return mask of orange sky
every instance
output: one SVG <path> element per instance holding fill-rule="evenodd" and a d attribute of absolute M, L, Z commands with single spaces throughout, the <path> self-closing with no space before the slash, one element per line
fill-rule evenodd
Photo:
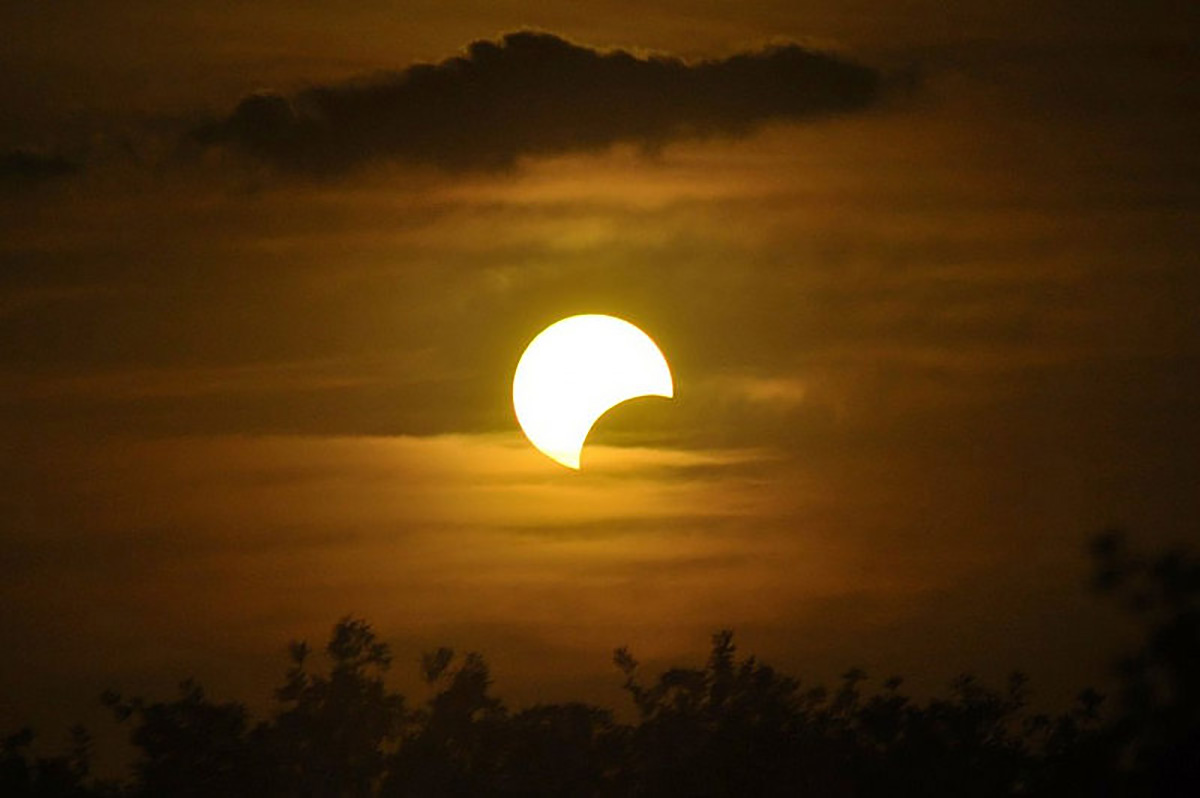
<path fill-rule="evenodd" d="M 1078 4 L 964 4 L 949 16 L 940 3 L 715 3 L 580 3 L 555 11 L 517 3 L 362 3 L 336 11 L 316 3 L 123 4 L 6 4 L 0 27 L 25 32 L 2 45 L 0 149 L 61 153 L 83 169 L 37 186 L 0 186 L 0 503 L 2 507 L 0 725 L 45 717 L 52 736 L 104 687 L 162 692 L 188 674 L 224 693 L 255 700 L 279 679 L 289 638 L 318 639 L 345 612 L 367 616 L 398 652 L 398 677 L 412 684 L 417 654 L 438 644 L 483 651 L 503 694 L 515 698 L 620 700 L 608 652 L 626 643 L 651 666 L 697 659 L 715 628 L 734 627 L 745 648 L 805 676 L 827 679 L 851 663 L 934 687 L 962 670 L 1028 669 L 1050 697 L 1103 676 L 1116 628 L 1084 589 L 1086 535 L 1115 522 L 1152 541 L 1193 537 L 1200 471 L 1197 194 L 1195 13 L 1185 4 L 1153 3 L 1128 14 L 1077 13 Z M 706 136 L 523 157 L 505 169 L 456 171 L 382 158 L 335 177 L 284 174 L 231 152 L 187 152 L 187 131 L 258 90 L 294 91 L 455 55 L 470 41 L 532 26 L 589 45 L 712 59 L 773 41 L 800 40 L 903 76 L 869 109 Z M 601 420 L 578 475 L 548 462 L 523 442 L 509 406 L 510 374 L 525 343 L 551 320 L 586 311 L 630 318 L 653 336 L 672 363 L 678 399 L 624 405 Z"/>

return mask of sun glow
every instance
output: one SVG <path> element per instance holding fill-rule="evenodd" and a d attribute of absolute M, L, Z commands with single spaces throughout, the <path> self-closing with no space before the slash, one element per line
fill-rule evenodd
<path fill-rule="evenodd" d="M 543 330 L 529 345 L 519 361 L 513 381 L 513 403 L 518 421 L 532 444 L 549 457 L 573 469 L 579 469 L 582 448 L 595 422 L 608 410 L 626 400 L 644 396 L 673 397 L 673 383 L 668 364 L 656 344 L 636 326 L 615 317 L 603 315 L 581 315 L 561 320 Z"/>

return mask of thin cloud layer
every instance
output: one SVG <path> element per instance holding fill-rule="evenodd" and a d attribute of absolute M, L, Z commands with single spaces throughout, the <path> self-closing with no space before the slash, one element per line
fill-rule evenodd
<path fill-rule="evenodd" d="M 803 118 L 861 109 L 876 100 L 880 76 L 875 70 L 794 45 L 776 46 L 723 59 L 694 62 L 664 56 L 638 57 L 624 51 L 600 52 L 545 33 L 521 32 L 505 35 L 499 42 L 475 41 L 463 55 L 433 65 L 419 64 L 384 79 L 311 88 L 291 97 L 266 92 L 244 98 L 227 118 L 195 131 L 202 144 L 230 146 L 286 170 L 316 173 L 337 172 L 374 159 L 395 159 L 453 169 L 507 168 L 520 157 L 599 149 L 622 141 L 655 148 L 675 139 L 716 134 L 741 134 L 768 120 Z"/>
<path fill-rule="evenodd" d="M 15 189 L 26 188 L 52 180 L 75 174 L 81 170 L 80 164 L 57 155 L 49 155 L 26 150 L 0 151 L 0 190 L 6 188 Z"/>

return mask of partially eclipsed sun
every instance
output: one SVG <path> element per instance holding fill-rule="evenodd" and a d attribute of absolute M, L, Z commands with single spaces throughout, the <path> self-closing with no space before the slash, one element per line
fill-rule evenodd
<path fill-rule="evenodd" d="M 606 315 L 580 315 L 563 319 L 546 328 L 528 345 L 519 362 L 513 380 L 513 402 L 517 419 L 530 442 L 545 455 L 570 468 L 579 469 L 582 448 L 593 425 L 608 409 L 627 400 L 644 396 L 673 397 L 673 384 L 669 367 L 661 351 L 645 333 L 629 322 Z"/>

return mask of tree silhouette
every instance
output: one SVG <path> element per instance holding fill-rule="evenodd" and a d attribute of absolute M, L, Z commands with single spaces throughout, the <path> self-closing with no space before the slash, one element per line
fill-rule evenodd
<path fill-rule="evenodd" d="M 328 675 L 314 674 L 307 669 L 309 650 L 305 643 L 293 643 L 290 649 L 292 663 L 284 685 L 275 692 L 282 708 L 274 720 L 256 729 L 256 745 L 265 753 L 280 794 L 295 796 L 335 796 L 345 798 L 373 795 L 384 775 L 386 758 L 399 740 L 407 719 L 403 695 L 388 690 L 382 679 L 391 662 L 387 646 L 377 641 L 370 625 L 361 620 L 346 616 L 335 627 L 325 650 L 332 664 Z"/>
<path fill-rule="evenodd" d="M 384 784 L 383 795 L 407 796 L 487 794 L 488 788 L 495 780 L 499 763 L 497 753 L 501 744 L 505 714 L 502 704 L 488 693 L 491 682 L 488 666 L 478 654 L 468 654 L 457 668 L 450 668 L 454 655 L 450 649 L 441 649 L 423 660 L 426 681 L 431 684 L 441 684 L 442 688 L 415 716 L 416 726 L 393 757 L 390 777 Z"/>
<path fill-rule="evenodd" d="M 22 729 L 0 745 L 0 795 L 17 797 L 304 796 L 311 798 L 356 798 L 368 796 L 568 796 L 821 796 L 826 798 L 1051 796 L 1178 797 L 1200 795 L 1200 560 L 1180 549 L 1149 556 L 1134 552 L 1123 535 L 1108 532 L 1092 541 L 1096 586 L 1141 618 L 1146 638 L 1123 662 L 1114 707 L 1092 689 L 1082 690 L 1073 709 L 1054 717 L 1030 711 L 1028 679 L 1016 672 L 1000 690 L 965 675 L 953 680 L 946 695 L 917 702 L 902 691 L 903 681 L 893 676 L 875 687 L 862 670 L 848 669 L 834 689 L 806 685 L 751 656 L 740 657 L 730 630 L 714 634 L 708 660 L 699 668 L 673 668 L 649 679 L 630 650 L 619 647 L 612 656 L 637 715 L 630 723 L 618 723 L 609 710 L 574 701 L 512 710 L 491 692 L 490 670 L 481 655 L 442 648 L 423 655 L 420 668 L 431 694 L 414 708 L 385 684 L 392 657 L 366 621 L 346 616 L 335 625 L 325 649 L 327 668 L 313 668 L 308 644 L 292 643 L 289 665 L 270 716 L 255 722 L 240 702 L 212 700 L 196 682 L 184 681 L 174 699 L 154 702 L 107 692 L 103 700 L 124 725 L 138 754 L 130 776 L 122 783 L 100 782 L 88 776 L 89 737 L 74 729 L 69 753 L 55 758 L 31 754 L 32 731 Z"/>
<path fill-rule="evenodd" d="M 1130 771 L 1130 789 L 1137 794 L 1172 796 L 1194 796 L 1200 793 L 1200 559 L 1177 547 L 1150 557 L 1132 550 L 1125 535 L 1113 529 L 1093 539 L 1092 552 L 1096 565 L 1096 586 L 1103 592 L 1115 597 L 1143 620 L 1144 637 L 1140 646 L 1121 661 L 1121 713 L 1112 730 L 1121 746 Z"/>
<path fill-rule="evenodd" d="M 75 726 L 70 732 L 71 744 L 69 754 L 57 757 L 32 757 L 28 750 L 36 737 L 30 728 L 24 728 L 0 741 L 0 795 L 16 798 L 82 798 L 92 796 L 115 794 L 116 786 L 96 783 L 86 784 L 89 769 L 90 737 L 82 727 Z"/>
<path fill-rule="evenodd" d="M 147 795 L 202 796 L 224 794 L 233 796 L 247 794 L 246 774 L 253 759 L 247 738 L 248 715 L 244 706 L 236 702 L 217 703 L 209 700 L 201 686 L 188 679 L 180 684 L 178 697 L 172 701 L 150 703 L 140 698 L 125 699 L 115 692 L 106 693 L 102 699 L 120 722 L 133 721 L 130 741 L 142 754 L 133 766 L 141 792 Z"/>

